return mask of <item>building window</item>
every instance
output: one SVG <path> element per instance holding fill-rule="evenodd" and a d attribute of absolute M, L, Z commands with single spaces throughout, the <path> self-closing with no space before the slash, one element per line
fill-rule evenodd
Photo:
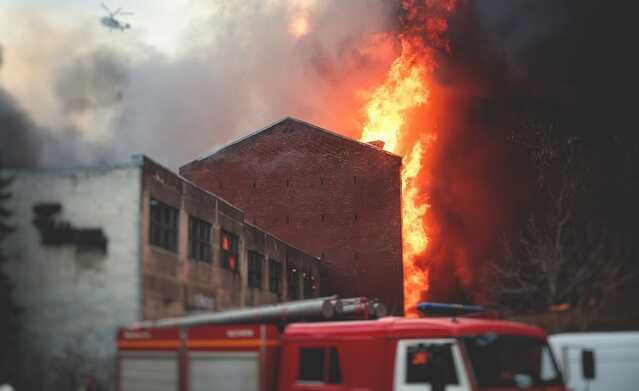
<path fill-rule="evenodd" d="M 297 268 L 292 267 L 287 270 L 288 293 L 288 297 L 294 300 L 299 299 L 299 274 Z"/>
<path fill-rule="evenodd" d="M 164 248 L 174 252 L 177 251 L 178 225 L 178 209 L 169 206 L 159 201 L 152 198 L 150 201 L 150 244 Z"/>
<path fill-rule="evenodd" d="M 239 261 L 239 240 L 238 236 L 226 231 L 222 230 L 220 238 L 221 256 L 221 261 L 222 267 L 235 272 L 239 271 L 238 263 Z"/>
<path fill-rule="evenodd" d="M 189 257 L 192 259 L 198 260 L 206 262 L 211 262 L 211 252 L 210 248 L 211 236 L 211 225 L 207 222 L 189 215 L 189 234 L 188 238 L 189 250 Z"/>
<path fill-rule="evenodd" d="M 279 295 L 281 294 L 282 267 L 281 263 L 277 261 L 271 259 L 269 262 L 269 287 L 270 291 Z"/>
<path fill-rule="evenodd" d="M 309 272 L 305 273 L 304 274 L 303 281 L 304 298 L 311 298 L 315 296 L 314 293 L 315 289 L 314 288 L 314 276 Z"/>
<path fill-rule="evenodd" d="M 262 288 L 262 272 L 263 256 L 259 253 L 252 251 L 248 251 L 248 283 L 249 287 L 258 288 Z"/>
<path fill-rule="evenodd" d="M 298 381 L 303 382 L 315 382 L 331 384 L 339 384 L 342 382 L 341 375 L 341 371 L 337 349 L 334 347 L 323 348 L 325 347 L 310 347 L 299 349 L 299 364 Z"/>

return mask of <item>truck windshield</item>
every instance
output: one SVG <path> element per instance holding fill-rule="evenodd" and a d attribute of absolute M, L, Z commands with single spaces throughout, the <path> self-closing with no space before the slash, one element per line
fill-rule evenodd
<path fill-rule="evenodd" d="M 499 335 L 492 333 L 463 338 L 465 349 L 469 358 L 475 377 L 479 387 L 494 388 L 510 388 L 514 387 L 521 388 L 537 387 L 547 385 L 562 385 L 562 379 L 546 341 L 530 337 L 506 335 Z"/>

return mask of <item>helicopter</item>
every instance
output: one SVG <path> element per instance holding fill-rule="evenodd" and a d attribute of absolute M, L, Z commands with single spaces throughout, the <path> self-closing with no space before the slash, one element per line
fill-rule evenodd
<path fill-rule="evenodd" d="M 115 11 L 111 11 L 103 2 L 101 5 L 104 10 L 108 13 L 108 16 L 103 16 L 105 17 L 100 18 L 101 23 L 106 27 L 112 30 L 119 29 L 122 31 L 131 28 L 131 24 L 122 22 L 116 18 L 116 16 L 134 15 L 130 12 L 122 12 L 122 8 L 119 8 Z"/>

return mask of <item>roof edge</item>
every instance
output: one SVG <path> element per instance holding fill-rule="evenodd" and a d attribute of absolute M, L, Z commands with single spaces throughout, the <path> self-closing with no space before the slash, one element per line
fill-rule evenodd
<path fill-rule="evenodd" d="M 245 220 L 243 224 L 261 231 L 266 235 L 284 244 L 289 247 L 309 256 L 318 262 L 321 260 L 320 258 L 294 245 L 269 232 L 269 231 L 256 225 Z"/>
<path fill-rule="evenodd" d="M 191 160 L 180 166 L 181 168 L 193 162 L 204 160 L 229 147 L 239 143 L 264 131 L 272 127 L 289 119 L 294 119 L 290 117 L 285 117 L 281 119 L 267 125 L 246 135 L 232 141 L 214 150 L 205 153 Z"/>
<path fill-rule="evenodd" d="M 303 124 L 321 131 L 328 134 L 332 135 L 345 140 L 351 142 L 367 147 L 386 154 L 392 157 L 402 159 L 402 156 L 396 154 L 379 148 L 370 144 L 367 142 L 363 142 L 343 135 L 336 132 L 332 131 L 302 120 L 292 117 L 287 117 L 284 119 L 289 119 L 296 122 Z"/>
<path fill-rule="evenodd" d="M 295 122 L 312 128 L 347 141 L 358 144 L 401 160 L 401 156 L 388 151 L 384 150 L 372 145 L 367 142 L 363 142 L 313 124 L 290 116 L 287 116 L 283 118 L 267 125 L 246 135 L 220 147 L 214 151 L 210 151 L 199 156 L 192 160 L 180 165 L 180 169 L 194 162 L 204 160 L 230 147 L 259 134 L 275 126 L 288 120 L 294 121 Z"/>
<path fill-rule="evenodd" d="M 8 173 L 33 174 L 60 174 L 81 172 L 102 171 L 107 171 L 139 167 L 142 167 L 145 155 L 136 154 L 131 156 L 130 160 L 105 164 L 98 164 L 92 163 L 66 166 L 38 167 L 29 168 L 19 167 L 1 167 L 0 171 Z"/>

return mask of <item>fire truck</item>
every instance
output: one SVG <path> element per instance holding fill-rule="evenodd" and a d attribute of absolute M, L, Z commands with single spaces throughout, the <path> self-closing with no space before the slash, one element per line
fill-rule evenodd
<path fill-rule="evenodd" d="M 479 391 L 512 390 L 566 391 L 562 378 L 547 342 L 543 330 L 523 324 L 501 320 L 480 318 L 479 307 L 422 303 L 417 307 L 427 316 L 420 318 L 386 317 L 384 305 L 363 298 L 343 299 L 328 297 L 253 308 L 143 322 L 121 328 L 117 334 L 117 390 L 122 391 L 195 391 L 214 390 L 237 391 L 304 391 L 373 390 Z"/>

